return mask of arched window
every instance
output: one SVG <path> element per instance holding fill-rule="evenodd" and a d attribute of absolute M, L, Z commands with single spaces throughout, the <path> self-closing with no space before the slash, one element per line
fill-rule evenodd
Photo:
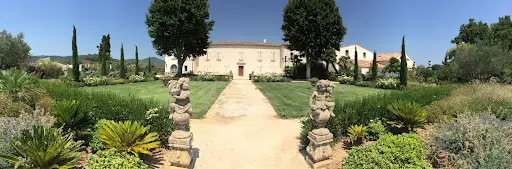
<path fill-rule="evenodd" d="M 171 72 L 172 74 L 176 74 L 178 69 L 178 68 L 176 64 L 172 64 L 171 67 Z"/>

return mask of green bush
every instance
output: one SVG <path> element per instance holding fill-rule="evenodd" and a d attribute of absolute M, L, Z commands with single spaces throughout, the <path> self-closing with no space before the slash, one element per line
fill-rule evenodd
<path fill-rule="evenodd" d="M 371 141 L 375 141 L 379 139 L 383 135 L 388 133 L 386 130 L 385 126 L 383 124 L 382 120 L 376 119 L 372 120 L 369 121 L 371 122 L 369 122 L 366 130 L 368 134 L 366 137 L 367 139 Z"/>
<path fill-rule="evenodd" d="M 103 76 L 101 77 L 87 77 L 83 79 L 84 82 L 86 86 L 95 86 L 104 85 L 108 84 L 106 82 L 107 78 Z"/>
<path fill-rule="evenodd" d="M 367 127 L 362 125 L 353 125 L 348 128 L 348 135 L 352 143 L 361 144 L 365 141 L 367 133 L 367 131 L 366 133 Z"/>
<path fill-rule="evenodd" d="M 336 116 L 330 119 L 326 126 L 333 134 L 336 140 L 342 136 L 346 136 L 348 127 L 352 125 L 359 124 L 367 125 L 369 121 L 377 118 L 392 119 L 396 117 L 387 108 L 387 106 L 397 100 L 404 100 L 418 103 L 422 106 L 427 105 L 434 101 L 440 100 L 450 95 L 453 88 L 452 86 L 442 85 L 444 86 L 414 87 L 409 87 L 403 90 L 397 91 L 393 91 L 365 96 L 352 100 L 343 102 L 337 101 L 334 109 L 334 113 Z M 300 138 L 303 145 L 308 145 L 309 141 L 307 138 L 307 131 L 304 130 L 312 129 L 314 124 L 310 118 L 302 122 L 303 126 Z"/>
<path fill-rule="evenodd" d="M 49 97 L 46 97 L 39 99 L 40 100 L 35 103 L 35 105 L 36 109 L 38 107 L 43 109 L 46 112 L 51 112 L 51 108 L 55 103 L 55 101 Z"/>
<path fill-rule="evenodd" d="M 416 128 L 421 128 L 423 127 L 426 120 L 426 113 L 422 106 L 414 102 L 410 102 L 401 100 L 394 102 L 387 106 L 388 110 L 393 113 L 396 117 L 396 121 L 402 126 L 408 129 L 408 131 L 412 131 Z"/>
<path fill-rule="evenodd" d="M 41 87 L 48 91 L 52 98 L 58 101 L 63 100 L 76 100 L 88 105 L 92 106 L 92 116 L 97 120 L 102 119 L 118 121 L 128 121 L 128 120 L 141 122 L 146 126 L 151 126 L 150 132 L 157 132 L 159 135 L 159 141 L 161 141 L 163 145 L 167 145 L 168 138 L 172 130 L 172 121 L 168 117 L 167 105 L 164 105 L 156 100 L 148 99 L 141 99 L 133 96 L 127 97 L 122 97 L 113 93 L 101 92 L 91 92 L 83 91 L 79 89 L 66 86 L 59 86 L 48 84 L 43 84 Z M 156 112 L 159 116 L 148 119 L 146 115 L 147 110 L 158 108 Z"/>
<path fill-rule="evenodd" d="M 55 127 L 60 128 L 67 132 L 80 133 L 86 131 L 96 123 L 91 115 L 92 108 L 90 106 L 83 104 L 78 101 L 74 100 L 73 101 L 67 100 L 63 100 L 57 102 L 52 108 L 52 115 L 56 118 Z"/>
<path fill-rule="evenodd" d="M 48 168 L 72 168 L 80 166 L 78 162 L 81 154 L 77 151 L 80 149 L 80 142 L 73 142 L 73 134 L 62 135 L 60 130 L 43 126 L 32 126 L 31 130 L 24 129 L 19 136 L 10 141 L 10 145 L 21 155 L 19 156 L 0 155 L 0 157 L 5 159 L 12 163 L 16 163 L 16 165 L 20 165 L 24 168 L 40 168 L 44 169 Z M 25 157 L 29 160 L 24 160 Z"/>
<path fill-rule="evenodd" d="M 324 63 L 320 62 L 312 62 L 311 65 L 311 69 L 310 74 L 311 72 L 311 77 L 316 77 L 320 79 L 328 79 L 329 77 L 329 72 Z M 291 67 L 292 77 L 294 79 L 306 79 L 306 64 L 304 63 L 299 63 Z"/>
<path fill-rule="evenodd" d="M 252 75 L 252 78 L 251 78 L 253 82 L 291 82 L 291 79 L 285 77 L 273 75 Z"/>
<path fill-rule="evenodd" d="M 9 107 L 12 103 L 12 101 L 10 97 L 8 95 L 1 92 L 0 93 L 0 117 L 3 116 L 7 115 L 8 111 L 7 111 Z"/>
<path fill-rule="evenodd" d="M 37 65 L 36 66 L 36 71 L 42 79 L 56 79 L 60 77 L 58 76 L 64 75 L 64 72 L 62 68 L 54 62 L 44 62 Z"/>
<path fill-rule="evenodd" d="M 339 76 L 338 75 L 337 80 L 340 84 L 349 84 L 353 79 L 353 77 L 348 77 L 350 76 L 341 75 L 343 76 Z"/>
<path fill-rule="evenodd" d="M 104 125 L 108 120 L 107 120 L 101 119 L 103 120 L 99 120 L 94 127 L 94 130 L 88 138 L 89 138 L 88 142 L 89 144 L 89 148 L 94 152 L 105 150 L 106 146 L 106 143 L 100 139 L 98 129 Z"/>
<path fill-rule="evenodd" d="M 447 121 L 428 126 L 425 135 L 425 147 L 427 156 L 434 162 L 436 154 L 441 151 L 446 153 L 451 164 L 456 168 L 510 168 L 512 165 L 512 140 L 512 124 L 506 121 L 502 121 L 489 113 L 465 113 L 460 115 L 453 121 Z"/>
<path fill-rule="evenodd" d="M 375 87 L 385 89 L 399 89 L 399 84 L 398 80 L 390 78 L 388 79 L 381 79 L 377 80 L 376 85 L 375 83 Z"/>
<path fill-rule="evenodd" d="M 16 136 L 20 134 L 22 130 L 29 129 L 35 125 L 40 125 L 48 127 L 52 126 L 54 121 L 53 117 L 49 116 L 41 116 L 33 114 L 24 113 L 17 117 L 0 117 L 0 154 L 5 155 L 14 155 L 16 152 L 14 148 L 9 145 L 10 140 L 11 140 Z M 0 168 L 7 168 L 12 167 L 12 164 L 8 163 L 0 158 Z"/>
<path fill-rule="evenodd" d="M 348 155 L 344 160 L 343 169 L 366 169 L 385 168 L 389 169 L 400 168 L 405 168 L 409 169 L 416 168 L 420 169 L 431 168 L 430 164 L 423 159 L 424 151 L 422 145 L 422 140 L 417 134 L 411 134 L 393 135 L 389 134 L 383 136 L 374 144 L 356 147 L 351 150 L 349 150 Z"/>
<path fill-rule="evenodd" d="M 137 75 L 131 75 L 129 78 L 130 82 L 131 82 L 135 83 L 144 81 L 144 77 Z"/>
<path fill-rule="evenodd" d="M 18 117 L 21 113 L 25 112 L 30 114 L 34 111 L 32 107 L 29 106 L 24 103 L 20 102 L 15 102 L 10 105 L 7 110 L 5 116 L 12 117 Z"/>
<path fill-rule="evenodd" d="M 138 157 L 139 154 L 153 155 L 150 150 L 159 147 L 160 142 L 156 141 L 158 138 L 158 134 L 155 132 L 148 132 L 149 128 L 144 126 L 137 122 L 128 121 L 122 122 L 116 122 L 109 120 L 104 123 L 98 130 L 99 135 L 100 139 L 106 143 L 106 147 L 116 149 L 119 151 L 133 154 Z"/>
<path fill-rule="evenodd" d="M 26 103 L 27 105 L 34 106 L 36 100 L 40 98 L 44 93 L 36 88 L 35 87 L 38 81 L 38 80 L 25 72 L 21 70 L 15 69 L 11 69 L 7 71 L 0 71 L 0 91 L 9 96 L 12 97 L 12 101 L 20 101 Z"/>
<path fill-rule="evenodd" d="M 373 87 L 373 86 L 372 82 L 366 81 L 359 81 L 355 83 L 356 86 L 365 87 Z"/>
<path fill-rule="evenodd" d="M 124 153 L 118 152 L 114 149 L 104 151 L 100 151 L 93 155 L 88 158 L 88 166 L 86 166 L 86 169 L 150 169 L 150 167 L 137 157 Z"/>

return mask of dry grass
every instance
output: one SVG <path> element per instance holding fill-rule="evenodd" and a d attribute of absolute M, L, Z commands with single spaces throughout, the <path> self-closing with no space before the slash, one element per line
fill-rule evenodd
<path fill-rule="evenodd" d="M 435 102 L 425 107 L 427 114 L 427 122 L 437 122 L 455 117 L 459 114 L 466 112 L 479 112 L 490 111 L 500 118 L 508 118 L 512 117 L 512 86 L 508 85 L 492 84 L 470 84 L 461 86 L 454 90 L 450 96 Z"/>

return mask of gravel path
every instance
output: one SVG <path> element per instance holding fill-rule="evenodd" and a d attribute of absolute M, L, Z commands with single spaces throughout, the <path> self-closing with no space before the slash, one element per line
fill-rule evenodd
<path fill-rule="evenodd" d="M 234 80 L 228 85 L 208 112 L 204 119 L 193 119 L 190 124 L 194 135 L 193 146 L 196 152 L 195 169 L 305 169 L 309 168 L 306 163 L 303 156 L 299 150 L 299 141 L 297 137 L 300 131 L 300 123 L 298 119 L 288 120 L 279 119 L 275 111 L 268 101 L 254 85 L 249 80 Z M 164 160 L 164 166 L 168 166 Z"/>

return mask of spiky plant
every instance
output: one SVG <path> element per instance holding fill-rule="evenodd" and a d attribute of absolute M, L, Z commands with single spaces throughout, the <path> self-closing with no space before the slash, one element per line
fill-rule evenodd
<path fill-rule="evenodd" d="M 11 146 L 16 149 L 17 152 L 23 156 L 17 157 L 4 155 L 0 155 L 0 157 L 10 162 L 15 164 L 16 168 L 27 168 L 50 169 L 58 168 L 61 169 L 67 169 L 77 167 L 79 166 L 78 161 L 80 157 L 80 153 L 78 151 L 80 147 L 80 142 L 74 142 L 72 133 L 62 136 L 60 131 L 57 129 L 40 126 L 33 126 L 31 130 L 23 130 L 20 136 L 14 138 L 10 143 Z"/>
<path fill-rule="evenodd" d="M 366 130 L 367 128 L 366 126 L 360 125 L 353 125 L 348 128 L 348 135 L 350 139 L 353 143 L 359 143 L 359 144 L 363 143 L 367 134 Z"/>
<path fill-rule="evenodd" d="M 405 127 L 410 131 L 412 131 L 416 128 L 421 128 L 423 127 L 426 120 L 426 113 L 425 111 L 420 104 L 414 102 L 410 102 L 399 100 L 401 101 L 396 101 L 393 103 L 387 106 L 387 109 L 391 112 L 396 116 L 398 121 L 396 121 Z"/>
<path fill-rule="evenodd" d="M 99 135 L 100 139 L 106 143 L 106 148 L 114 148 L 122 152 L 133 153 L 136 157 L 140 153 L 149 155 L 153 154 L 148 150 L 159 147 L 160 142 L 155 140 L 159 139 L 158 138 L 158 134 L 156 132 L 148 133 L 149 127 L 145 127 L 139 123 L 130 121 L 120 122 L 116 122 L 109 120 L 102 125 L 99 129 Z"/>
<path fill-rule="evenodd" d="M 68 131 L 78 133 L 82 132 L 86 130 L 94 125 L 94 120 L 91 114 L 92 109 L 91 107 L 74 100 L 72 101 L 68 100 L 64 100 L 56 103 L 52 108 L 52 115 L 56 118 L 56 122 L 53 124 L 57 127 L 62 127 L 64 131 Z"/>
<path fill-rule="evenodd" d="M 38 91 L 32 86 L 35 84 L 36 80 L 35 78 L 29 75 L 25 72 L 21 70 L 13 68 L 7 71 L 0 71 L 0 92 L 4 92 L 11 96 L 12 96 L 14 101 L 22 101 L 30 99 L 32 91 Z"/>

